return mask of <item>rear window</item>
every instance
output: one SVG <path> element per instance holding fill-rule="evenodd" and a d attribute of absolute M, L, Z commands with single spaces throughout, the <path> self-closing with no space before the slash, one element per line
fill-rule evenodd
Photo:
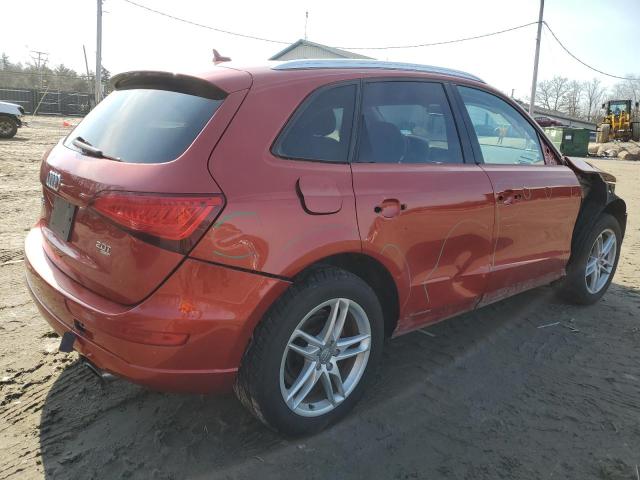
<path fill-rule="evenodd" d="M 274 153 L 279 156 L 287 158 L 317 161 L 336 162 L 347 162 L 350 144 L 355 102 L 356 86 L 351 84 L 320 90 L 310 97 L 298 110 L 275 145 Z"/>
<path fill-rule="evenodd" d="M 163 163 L 176 159 L 188 148 L 223 101 L 173 91 L 149 89 L 116 90 L 103 100 L 94 110 L 90 112 L 65 141 L 65 147 L 78 150 L 72 143 L 74 138 L 79 137 L 99 149 L 105 154 L 129 163 Z"/>

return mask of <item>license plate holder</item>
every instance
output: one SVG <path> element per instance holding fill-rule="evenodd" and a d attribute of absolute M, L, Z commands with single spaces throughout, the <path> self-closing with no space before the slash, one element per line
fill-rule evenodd
<path fill-rule="evenodd" d="M 76 211 L 76 207 L 72 204 L 60 197 L 55 197 L 53 203 L 53 208 L 49 222 L 49 228 L 61 238 L 65 241 L 69 241 L 71 234 L 74 219 Z"/>

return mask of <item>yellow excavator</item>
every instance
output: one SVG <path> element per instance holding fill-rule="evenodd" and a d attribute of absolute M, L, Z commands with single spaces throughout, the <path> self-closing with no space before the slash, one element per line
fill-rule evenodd
<path fill-rule="evenodd" d="M 602 108 L 606 113 L 598 126 L 597 139 L 598 143 L 604 143 L 615 140 L 629 141 L 631 139 L 636 141 L 640 140 L 640 102 L 635 102 L 635 107 L 632 111 L 632 100 L 612 100 L 602 104 Z"/>

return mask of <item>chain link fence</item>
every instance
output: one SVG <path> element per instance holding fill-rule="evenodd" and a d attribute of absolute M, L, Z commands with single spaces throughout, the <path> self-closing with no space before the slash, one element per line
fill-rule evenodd
<path fill-rule="evenodd" d="M 84 92 L 68 92 L 47 90 L 6 88 L 0 87 L 0 101 L 4 101 L 21 105 L 27 114 L 37 113 L 43 115 L 78 116 L 84 116 L 90 111 L 93 101 L 92 95 Z"/>

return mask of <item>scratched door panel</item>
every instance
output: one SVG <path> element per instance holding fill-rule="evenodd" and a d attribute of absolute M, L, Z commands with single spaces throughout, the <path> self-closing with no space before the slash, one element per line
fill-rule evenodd
<path fill-rule="evenodd" d="M 494 216 L 493 190 L 486 176 L 477 165 L 444 166 L 440 165 L 416 165 L 354 164 L 352 168 L 357 199 L 357 212 L 364 253 L 379 259 L 393 273 L 400 288 L 400 318 L 398 333 L 473 308 L 483 292 L 488 272 Z M 406 208 L 393 218 L 386 218 L 375 211 L 375 206 L 388 196 L 398 197 Z"/>
<path fill-rule="evenodd" d="M 487 174 L 494 188 L 496 199 L 496 225 L 489 283 L 482 304 L 489 303 L 539 285 L 545 284 L 562 276 L 569 255 L 573 227 L 580 206 L 580 188 L 576 176 L 568 167 L 558 164 L 557 159 L 549 158 L 547 146 L 530 121 L 519 110 L 494 94 L 481 89 L 459 86 L 458 91 L 464 104 L 483 169 Z"/>
<path fill-rule="evenodd" d="M 493 183 L 498 198 L 503 191 L 519 197 L 509 201 L 496 201 L 496 226 L 491 277 L 483 303 L 489 303 L 534 286 L 547 283 L 563 275 L 570 253 L 573 226 L 580 206 L 580 186 L 575 175 L 567 166 L 482 165 Z"/>

